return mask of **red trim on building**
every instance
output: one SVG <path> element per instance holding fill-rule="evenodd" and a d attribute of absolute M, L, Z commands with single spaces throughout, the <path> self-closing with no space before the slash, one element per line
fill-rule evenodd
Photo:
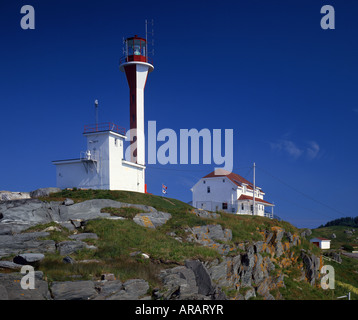
<path fill-rule="evenodd" d="M 239 195 L 241 196 L 237 199 L 240 200 L 253 200 L 253 197 L 245 195 Z M 255 197 L 255 202 L 266 203 L 264 204 L 274 205 L 262 199 Z"/>

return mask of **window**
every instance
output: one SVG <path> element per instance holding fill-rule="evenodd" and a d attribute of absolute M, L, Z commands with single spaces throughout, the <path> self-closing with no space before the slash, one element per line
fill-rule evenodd
<path fill-rule="evenodd" d="M 222 208 L 223 210 L 227 210 L 228 206 L 228 204 L 226 203 L 222 203 Z"/>
<path fill-rule="evenodd" d="M 114 141 L 116 148 L 118 145 L 118 139 L 116 137 Z"/>
<path fill-rule="evenodd" d="M 207 193 L 210 193 L 210 186 L 208 186 L 207 189 Z"/>
<path fill-rule="evenodd" d="M 225 183 L 225 179 L 223 179 L 223 183 Z"/>
<path fill-rule="evenodd" d="M 203 184 L 206 184 L 206 182 L 207 181 L 203 180 Z"/>
<path fill-rule="evenodd" d="M 242 210 L 244 210 L 244 204 L 242 202 L 241 209 Z"/>

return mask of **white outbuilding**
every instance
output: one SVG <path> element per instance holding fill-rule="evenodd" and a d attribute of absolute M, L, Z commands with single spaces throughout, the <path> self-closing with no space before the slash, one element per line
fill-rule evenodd
<path fill-rule="evenodd" d="M 273 217 L 273 210 L 274 204 L 268 202 L 263 199 L 265 194 L 260 187 L 255 186 L 255 193 L 253 184 L 239 175 L 222 169 L 217 169 L 200 179 L 192 188 L 192 205 L 197 208 L 212 211 L 225 211 L 230 213 L 255 215 Z M 255 211 L 254 208 L 254 196 L 255 198 Z M 270 213 L 266 209 L 270 207 Z"/>
<path fill-rule="evenodd" d="M 316 237 L 312 239 L 311 238 L 310 242 L 316 245 L 321 249 L 330 249 L 330 244 L 331 240 L 329 239 L 324 238 L 320 237 Z"/>
<path fill-rule="evenodd" d="M 124 160 L 124 143 L 126 138 L 124 128 L 119 127 L 111 123 L 104 123 L 99 125 L 89 126 L 85 126 L 84 135 L 87 139 L 87 146 L 86 151 L 81 152 L 79 158 L 53 161 L 56 166 L 56 173 L 57 187 L 62 189 L 69 188 L 98 189 L 119 190 L 123 190 L 139 192 L 146 192 L 145 177 L 145 165 L 140 164 Z"/>

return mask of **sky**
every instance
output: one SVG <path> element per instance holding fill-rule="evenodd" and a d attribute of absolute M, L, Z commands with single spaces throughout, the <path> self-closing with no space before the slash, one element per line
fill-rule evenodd
<path fill-rule="evenodd" d="M 53 160 L 76 158 L 86 149 L 83 127 L 95 121 L 94 100 L 99 99 L 99 122 L 112 122 L 129 129 L 129 91 L 125 76 L 118 68 L 119 59 L 123 54 L 123 39 L 134 35 L 145 36 L 145 18 L 153 22 L 154 53 L 151 57 L 155 68 L 148 78 L 145 90 L 145 121 L 156 121 L 157 129 L 170 128 L 179 133 L 179 129 L 234 129 L 234 171 L 252 182 L 253 166 L 256 162 L 256 184 L 266 192 L 265 200 L 275 203 L 275 214 L 296 226 L 314 228 L 330 220 L 347 216 L 357 216 L 358 110 L 358 61 L 358 2 L 353 0 L 329 0 L 289 1 L 285 0 L 161 1 L 103 1 L 0 0 L 0 102 L 1 106 L 0 121 L 1 150 L 0 157 L 0 190 L 28 191 L 57 185 Z M 149 193 L 160 195 L 162 182 L 168 187 L 166 196 L 191 202 L 191 188 L 199 179 L 212 171 L 216 164 L 204 164 L 147 165 L 146 178 Z M 321 29 L 321 7 L 329 4 L 335 9 L 335 29 Z M 22 5 L 31 5 L 35 10 L 35 29 L 22 29 L 20 23 L 23 16 L 20 12 Z"/>

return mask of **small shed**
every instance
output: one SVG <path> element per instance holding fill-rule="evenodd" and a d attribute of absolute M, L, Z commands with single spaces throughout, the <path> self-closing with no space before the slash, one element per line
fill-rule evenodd
<path fill-rule="evenodd" d="M 316 237 L 312 239 L 311 238 L 310 242 L 316 245 L 321 249 L 330 249 L 330 241 L 332 240 L 320 237 Z"/>

